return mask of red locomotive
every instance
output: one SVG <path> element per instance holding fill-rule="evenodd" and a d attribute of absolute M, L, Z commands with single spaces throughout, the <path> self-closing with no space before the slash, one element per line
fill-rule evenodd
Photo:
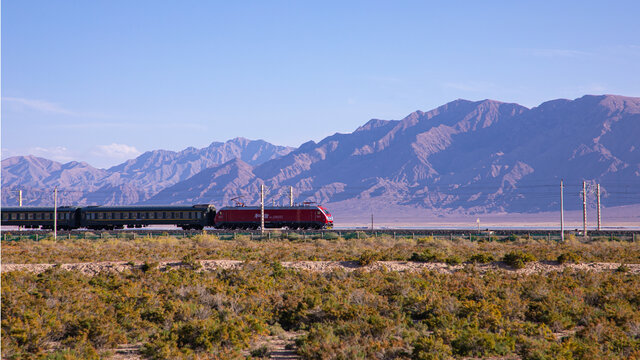
<path fill-rule="evenodd" d="M 265 206 L 264 213 L 265 228 L 314 229 L 328 229 L 333 227 L 333 217 L 327 209 L 319 205 L 304 204 L 295 206 Z M 225 207 L 217 211 L 214 222 L 216 228 L 223 229 L 256 229 L 260 227 L 261 221 L 261 208 L 258 206 L 235 206 L 233 207 Z"/>

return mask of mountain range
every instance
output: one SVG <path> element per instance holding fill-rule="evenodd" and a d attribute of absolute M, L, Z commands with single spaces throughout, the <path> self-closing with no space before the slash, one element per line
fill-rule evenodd
<path fill-rule="evenodd" d="M 567 210 L 581 208 L 580 194 L 583 180 L 587 182 L 590 207 L 594 200 L 595 183 L 601 184 L 601 199 L 606 207 L 640 204 L 640 98 L 607 95 L 589 96 L 571 100 L 561 99 L 549 101 L 530 109 L 520 105 L 489 100 L 477 101 L 457 100 L 426 112 L 416 111 L 399 120 L 372 119 L 349 134 L 334 134 L 317 143 L 310 141 L 295 149 L 239 138 L 200 149 L 189 148 L 180 152 L 152 151 L 109 169 L 96 169 L 85 163 L 75 162 L 64 164 L 30 156 L 8 158 L 2 161 L 2 204 L 16 204 L 16 189 L 24 189 L 29 205 L 50 204 L 52 186 L 63 188 L 61 199 L 67 204 L 175 204 L 212 203 L 218 206 L 229 205 L 236 196 L 246 203 L 257 203 L 260 185 L 266 185 L 268 202 L 284 203 L 289 186 L 293 186 L 297 201 L 317 201 L 347 211 L 368 212 L 375 208 L 388 207 L 448 212 L 495 213 L 533 213 L 557 209 L 559 205 L 559 183 L 564 178 Z"/>
<path fill-rule="evenodd" d="M 97 169 L 86 163 L 73 161 L 65 164 L 29 155 L 9 158 L 2 161 L 2 204 L 17 204 L 18 190 L 22 190 L 26 205 L 52 205 L 52 189 L 57 186 L 60 190 L 59 197 L 61 204 L 76 205 L 103 204 L 108 205 L 135 204 L 146 200 L 161 190 L 185 180 L 210 167 L 222 164 L 233 159 L 240 159 L 248 164 L 256 166 L 264 162 L 288 154 L 293 148 L 273 145 L 261 140 L 254 141 L 243 138 L 235 138 L 224 143 L 214 142 L 206 148 L 198 149 L 191 147 L 178 152 L 163 150 L 150 151 L 109 169 Z"/>

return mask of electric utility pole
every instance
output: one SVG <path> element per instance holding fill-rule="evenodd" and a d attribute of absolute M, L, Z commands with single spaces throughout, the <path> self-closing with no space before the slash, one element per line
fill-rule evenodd
<path fill-rule="evenodd" d="M 264 234 L 265 221 L 264 210 L 264 185 L 261 185 L 260 199 L 261 203 L 261 234 Z"/>
<path fill-rule="evenodd" d="M 597 184 L 597 208 L 597 230 L 600 231 L 601 229 L 601 216 L 600 189 L 600 184 Z"/>
<path fill-rule="evenodd" d="M 586 204 L 586 183 L 587 182 L 583 181 L 583 189 L 582 193 L 583 197 L 583 234 L 584 238 L 587 238 L 587 218 L 586 209 L 587 211 Z"/>
<path fill-rule="evenodd" d="M 54 241 L 57 241 L 57 217 L 58 219 L 57 212 L 57 185 L 54 189 Z"/>
<path fill-rule="evenodd" d="M 561 237 L 561 241 L 563 242 L 565 241 L 564 234 L 564 218 L 563 199 L 563 180 L 561 180 L 560 189 L 560 205 L 561 209 L 560 213 Z"/>

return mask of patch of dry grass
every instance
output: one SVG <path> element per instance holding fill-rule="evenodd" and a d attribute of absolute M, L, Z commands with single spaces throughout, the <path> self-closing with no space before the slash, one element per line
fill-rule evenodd
<path fill-rule="evenodd" d="M 214 235 L 202 235 L 181 239 L 169 236 L 153 237 L 138 237 L 134 239 L 119 238 L 63 240 L 56 242 L 50 240 L 34 241 L 27 240 L 2 242 L 2 259 L 4 263 L 61 263 L 115 261 L 160 261 L 177 260 L 186 257 L 204 260 L 228 259 L 235 260 L 301 261 L 312 260 L 339 261 L 357 261 L 364 255 L 380 260 L 408 260 L 415 254 L 429 253 L 434 255 L 434 259 L 452 259 L 468 261 L 479 256 L 490 256 L 498 260 L 510 252 L 519 251 L 530 254 L 541 261 L 556 261 L 561 254 L 572 253 L 584 262 L 615 262 L 640 263 L 640 242 L 626 242 L 602 240 L 585 243 L 572 239 L 564 243 L 553 241 L 518 239 L 506 242 L 484 241 L 478 242 L 460 238 L 443 238 L 423 237 L 415 239 L 389 236 L 354 238 L 341 238 L 331 239 L 290 237 L 285 234 L 270 239 L 254 240 L 245 235 L 238 235 L 235 239 L 223 240 Z"/>

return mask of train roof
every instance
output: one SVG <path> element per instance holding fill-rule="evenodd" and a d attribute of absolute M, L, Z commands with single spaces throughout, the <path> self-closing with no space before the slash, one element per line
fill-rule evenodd
<path fill-rule="evenodd" d="M 140 205 L 118 206 L 89 206 L 81 208 L 83 212 L 84 211 L 188 211 L 196 209 L 206 209 L 211 208 L 215 209 L 215 206 L 208 204 L 199 204 L 197 205 Z"/>
<path fill-rule="evenodd" d="M 19 207 L 6 207 L 4 206 L 0 208 L 0 211 L 7 212 L 43 212 L 54 211 L 54 206 L 48 207 L 31 207 L 27 206 Z M 75 211 L 79 207 L 69 206 L 59 206 L 57 211 Z"/>

